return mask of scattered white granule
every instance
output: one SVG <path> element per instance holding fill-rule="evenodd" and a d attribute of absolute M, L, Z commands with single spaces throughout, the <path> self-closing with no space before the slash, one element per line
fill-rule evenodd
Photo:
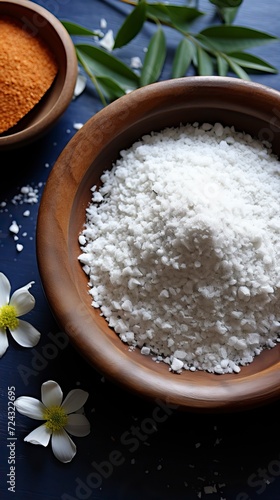
<path fill-rule="evenodd" d="M 114 39 L 113 32 L 112 30 L 108 30 L 106 34 L 104 36 L 99 42 L 99 45 L 104 48 L 108 51 L 111 52 L 113 49 L 115 41 Z"/>
<path fill-rule="evenodd" d="M 105 18 L 101 18 L 100 21 L 100 28 L 102 29 L 106 29 L 107 27 L 107 20 Z"/>
<path fill-rule="evenodd" d="M 25 217 L 29 217 L 30 215 L 30 210 L 26 210 L 23 212 L 23 216 Z"/>
<path fill-rule="evenodd" d="M 19 253 L 20 252 L 23 250 L 23 245 L 21 244 L 16 244 L 16 249 Z"/>
<path fill-rule="evenodd" d="M 80 123 L 78 122 L 73 124 L 73 128 L 76 130 L 80 130 L 83 126 L 83 123 Z"/>
<path fill-rule="evenodd" d="M 87 79 L 85 76 L 85 75 L 78 74 L 74 90 L 73 97 L 74 99 L 80 95 L 82 94 L 82 93 L 85 89 L 87 81 Z"/>
<path fill-rule="evenodd" d="M 149 355 L 151 350 L 150 349 L 149 347 L 143 346 L 141 350 L 141 354 L 145 355 Z"/>
<path fill-rule="evenodd" d="M 206 494 L 210 494 L 217 493 L 217 489 L 216 485 L 212 486 L 210 485 L 208 486 L 204 486 L 204 493 Z"/>
<path fill-rule="evenodd" d="M 30 204 L 34 204 L 38 203 L 39 199 L 39 195 L 40 189 L 43 185 L 43 183 L 39 183 L 36 187 L 31 187 L 33 186 L 28 185 L 21 187 L 20 192 L 14 196 L 11 202 L 15 205 L 26 203 Z"/>
<path fill-rule="evenodd" d="M 82 235 L 79 235 L 79 242 L 80 246 L 81 246 L 85 245 L 87 241 L 84 235 L 80 234 Z"/>
<path fill-rule="evenodd" d="M 13 221 L 9 228 L 9 231 L 12 233 L 17 235 L 19 232 L 19 227 L 16 221 Z"/>
<path fill-rule="evenodd" d="M 134 57 L 132 57 L 131 60 L 130 64 L 131 68 L 136 69 L 138 69 L 142 68 L 142 62 L 140 58 L 141 57 L 136 56 Z"/>
<path fill-rule="evenodd" d="M 196 123 L 145 135 L 126 150 L 122 150 L 116 163 L 101 176 L 102 187 L 93 186 L 91 203 L 87 206 L 85 227 L 79 237 L 81 252 L 79 259 L 88 278 L 93 307 L 98 308 L 110 326 L 132 349 L 139 348 L 144 355 L 150 354 L 154 361 L 167 363 L 172 372 L 203 370 L 218 374 L 237 373 L 265 349 L 272 349 L 280 339 L 280 163 L 267 145 L 232 127 Z"/>
<path fill-rule="evenodd" d="M 174 357 L 173 358 L 171 364 L 171 370 L 175 372 L 180 372 L 182 369 L 184 365 L 183 361 L 180 360 Z"/>

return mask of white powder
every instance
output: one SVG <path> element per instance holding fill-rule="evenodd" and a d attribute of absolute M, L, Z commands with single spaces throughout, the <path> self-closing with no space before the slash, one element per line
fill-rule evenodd
<path fill-rule="evenodd" d="M 168 363 L 172 371 L 179 373 L 183 370 L 204 370 L 220 374 L 238 372 L 241 366 L 250 363 L 263 349 L 275 347 L 280 331 L 280 163 L 267 146 L 248 135 L 217 123 L 213 126 L 205 123 L 201 127 L 196 123 L 146 135 L 129 149 L 121 151 L 120 158 L 111 170 L 101 175 L 102 185 L 98 192 L 95 185 L 92 189 L 92 200 L 86 212 L 86 223 L 79 240 L 82 253 L 78 258 L 89 278 L 89 292 L 93 298 L 92 305 L 100 309 L 103 316 L 123 341 L 133 348 L 139 347 L 144 355 L 151 354 L 156 361 Z"/>

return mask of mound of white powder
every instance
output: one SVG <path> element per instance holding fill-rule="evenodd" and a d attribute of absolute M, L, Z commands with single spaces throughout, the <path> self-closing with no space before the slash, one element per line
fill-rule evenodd
<path fill-rule="evenodd" d="M 144 355 L 152 355 L 154 360 L 169 363 L 171 371 L 204 370 L 220 374 L 240 371 L 240 366 L 250 363 L 263 349 L 275 347 L 280 331 L 280 165 L 268 146 L 231 127 L 197 123 L 147 134 L 128 149 L 120 152 L 120 157 L 110 170 L 101 175 L 102 186 L 98 191 L 95 185 L 92 189 L 92 200 L 86 211 L 86 223 L 79 237 L 81 252 L 79 259 L 89 279 L 89 292 L 93 297 L 92 305 L 100 310 L 110 326 L 132 348 L 139 347 Z"/>

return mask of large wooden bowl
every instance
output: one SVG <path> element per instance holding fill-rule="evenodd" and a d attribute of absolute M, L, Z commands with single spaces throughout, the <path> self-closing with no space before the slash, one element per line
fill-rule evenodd
<path fill-rule="evenodd" d="M 50 12 L 45 8 L 29 0 L 0 0 L 0 16 L 7 16 L 14 19 L 22 24 L 22 28 L 28 32 L 31 36 L 39 36 L 48 46 L 56 58 L 58 66 L 58 72 L 52 85 L 39 102 L 16 125 L 0 135 L 0 151 L 6 150 L 10 150 L 24 146 L 36 140 L 48 132 L 66 110 L 72 99 L 76 82 L 78 71 L 78 65 L 74 46 L 70 36 L 59 20 Z"/>
<path fill-rule="evenodd" d="M 111 104 L 92 117 L 73 137 L 59 157 L 50 174 L 40 204 L 37 228 L 37 252 L 39 269 L 46 295 L 56 318 L 74 345 L 91 364 L 109 379 L 142 397 L 171 404 L 180 409 L 209 412 L 242 410 L 275 400 L 280 396 L 280 346 L 263 352 L 237 374 L 216 375 L 201 371 L 173 374 L 165 363 L 156 363 L 149 357 L 141 355 L 140 350 L 131 351 L 92 306 L 87 284 L 88 279 L 77 258 L 81 252 L 77 238 L 85 221 L 85 210 L 91 199 L 90 187 L 99 181 L 101 173 L 110 167 L 117 158 L 120 150 L 128 147 L 145 133 L 182 123 L 205 122 L 220 122 L 226 125 L 234 125 L 236 130 L 248 132 L 257 138 L 271 141 L 275 154 L 280 153 L 280 94 L 276 91 L 261 85 L 233 78 L 211 77 L 191 77 L 157 83 L 134 91 Z"/>

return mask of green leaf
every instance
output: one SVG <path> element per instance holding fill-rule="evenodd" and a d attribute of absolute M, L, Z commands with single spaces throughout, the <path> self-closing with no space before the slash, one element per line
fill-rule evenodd
<path fill-rule="evenodd" d="M 233 23 L 239 9 L 238 7 L 232 7 L 234 8 L 228 7 L 223 8 L 218 9 L 219 11 L 219 13 L 224 23 L 229 25 Z"/>
<path fill-rule="evenodd" d="M 178 6 L 172 6 L 167 6 L 167 11 L 172 24 L 176 27 L 183 30 L 187 30 L 192 22 L 196 19 L 204 14 L 204 13 L 194 8 Z"/>
<path fill-rule="evenodd" d="M 83 27 L 78 24 L 71 22 L 65 21 L 61 21 L 61 22 L 70 35 L 73 36 L 77 35 L 80 36 L 99 36 L 101 35 L 97 32 L 93 31 Z"/>
<path fill-rule="evenodd" d="M 201 33 L 197 34 L 199 35 L 193 35 L 193 36 L 199 43 L 198 45 L 203 48 L 207 51 L 208 50 L 213 52 L 217 52 L 217 51 L 214 44 L 213 44 L 211 39 L 209 38 L 208 38 Z"/>
<path fill-rule="evenodd" d="M 174 58 L 172 68 L 172 72 L 171 74 L 172 78 L 176 78 L 185 76 L 188 68 L 191 63 L 194 51 L 193 45 L 187 38 L 183 38 L 177 47 Z"/>
<path fill-rule="evenodd" d="M 124 88 L 123 88 L 110 78 L 102 76 L 98 76 L 100 77 L 96 77 L 96 80 L 100 89 L 106 98 L 107 99 L 111 101 L 117 99 L 126 93 Z"/>
<path fill-rule="evenodd" d="M 198 72 L 200 76 L 208 76 L 213 75 L 214 71 L 214 67 L 212 59 L 209 55 L 203 48 L 199 47 L 197 47 L 197 64 Z"/>
<path fill-rule="evenodd" d="M 218 75 L 221 76 L 226 76 L 228 72 L 228 64 L 226 60 L 222 57 L 219 54 L 217 57 L 217 67 Z"/>
<path fill-rule="evenodd" d="M 243 67 L 263 72 L 273 73 L 277 74 L 278 72 L 277 68 L 276 68 L 268 63 L 262 59 L 247 53 L 238 52 L 234 53 L 231 53 L 230 56 L 231 60 Z"/>
<path fill-rule="evenodd" d="M 210 2 L 220 8 L 225 8 L 230 7 L 228 8 L 238 7 L 241 5 L 243 0 L 209 0 Z"/>
<path fill-rule="evenodd" d="M 79 61 L 89 69 L 91 73 L 97 77 L 99 76 L 111 78 L 113 80 L 119 85 L 126 90 L 131 90 L 139 87 L 139 77 L 126 65 L 115 57 L 101 49 L 88 44 L 76 44 L 75 47 L 77 55 Z"/>
<path fill-rule="evenodd" d="M 242 79 L 250 81 L 250 78 L 248 74 L 243 70 L 241 66 L 236 63 L 229 57 L 228 58 L 228 63 L 230 67 L 237 76 Z"/>
<path fill-rule="evenodd" d="M 198 40 L 201 35 L 209 39 L 211 46 L 217 50 L 225 53 L 229 53 L 237 51 L 241 51 L 255 46 L 259 46 L 269 42 L 278 40 L 280 39 L 267 33 L 245 27 L 223 25 L 219 26 L 215 26 L 202 30 L 197 36 Z"/>
<path fill-rule="evenodd" d="M 163 23 L 169 24 L 170 23 L 170 19 L 166 4 L 157 3 L 155 4 L 146 4 L 146 13 L 147 17 L 154 21 L 154 22 L 159 21 Z"/>
<path fill-rule="evenodd" d="M 196 19 L 205 14 L 197 9 L 191 7 L 171 5 L 160 3 L 154 3 L 152 4 L 147 4 L 147 8 L 146 12 L 148 17 L 166 24 L 180 24 L 186 28 Z"/>
<path fill-rule="evenodd" d="M 158 79 L 160 75 L 165 61 L 166 55 L 166 44 L 165 35 L 162 29 L 160 27 L 154 34 L 151 39 L 144 59 L 140 79 L 140 85 L 143 86 L 154 82 Z"/>
<path fill-rule="evenodd" d="M 129 43 L 140 31 L 146 19 L 146 2 L 141 0 L 134 9 L 126 18 L 124 22 L 118 31 L 115 39 L 114 48 L 119 48 Z"/>

